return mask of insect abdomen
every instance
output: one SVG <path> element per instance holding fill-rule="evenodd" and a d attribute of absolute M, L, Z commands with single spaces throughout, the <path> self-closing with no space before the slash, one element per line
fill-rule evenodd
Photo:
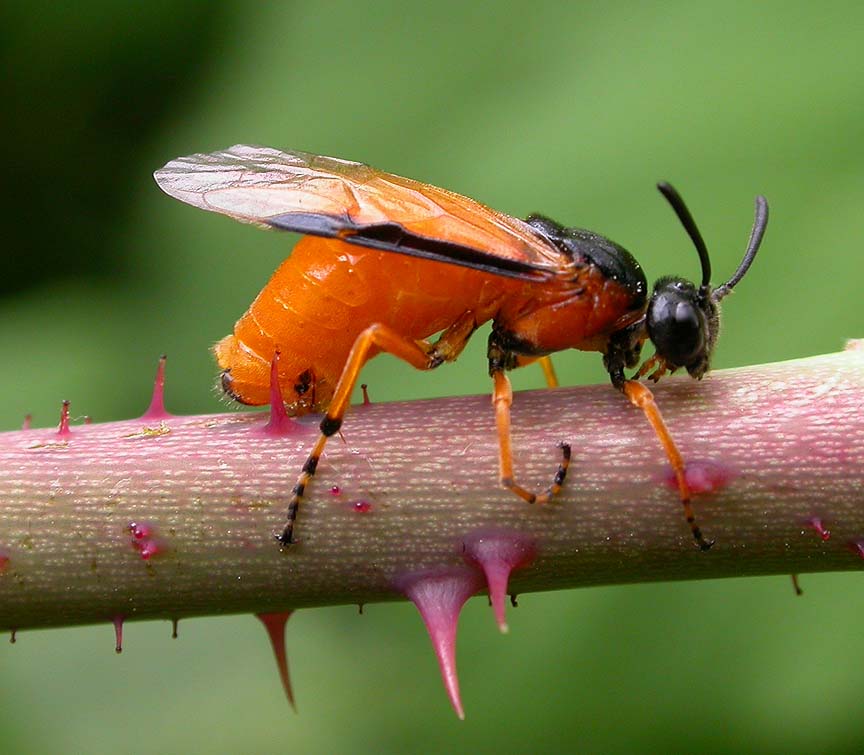
<path fill-rule="evenodd" d="M 385 323 L 411 339 L 424 339 L 446 328 L 468 309 L 478 313 L 479 323 L 493 316 L 502 281 L 500 277 L 450 265 L 365 249 L 333 239 L 306 236 L 297 245 L 289 258 L 285 260 L 236 324 L 232 333 L 213 347 L 219 365 L 228 375 L 222 384 L 232 397 L 245 404 L 260 405 L 269 403 L 270 363 L 277 349 L 280 354 L 280 383 L 288 410 L 295 414 L 325 410 L 356 336 L 372 323 Z"/>

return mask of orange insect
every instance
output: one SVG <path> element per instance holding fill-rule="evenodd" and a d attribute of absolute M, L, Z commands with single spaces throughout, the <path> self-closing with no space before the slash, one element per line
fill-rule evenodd
<path fill-rule="evenodd" d="M 660 278 L 649 298 L 644 272 L 630 253 L 605 237 L 533 214 L 523 221 L 495 211 L 464 196 L 349 161 L 304 153 L 238 145 L 224 151 L 177 158 L 155 173 L 156 182 L 169 195 L 197 207 L 270 228 L 306 234 L 228 335 L 215 346 L 224 392 L 242 404 L 268 404 L 271 360 L 280 353 L 279 380 L 289 413 L 325 412 L 318 438 L 294 486 L 284 530 L 277 538 L 285 547 L 294 541 L 293 530 L 298 508 L 329 438 L 339 430 L 364 362 L 385 351 L 424 371 L 456 359 L 478 326 L 493 321 L 487 351 L 498 437 L 500 484 L 531 504 L 548 501 L 562 486 L 570 459 L 570 445 L 561 442 L 562 459 L 551 483 L 543 493 L 532 493 L 514 480 L 510 432 L 511 385 L 506 371 L 540 359 L 551 385 L 555 381 L 547 355 L 568 348 L 601 352 L 613 385 L 646 414 L 674 470 L 686 518 L 696 542 L 704 551 L 710 547 L 694 520 L 683 460 L 649 391 L 637 378 L 647 375 L 654 380 L 681 367 L 697 380 L 707 371 L 719 328 L 718 302 L 741 280 L 755 257 L 768 222 L 767 201 L 756 198 L 756 217 L 743 260 L 729 282 L 712 289 L 707 249 L 685 203 L 669 184 L 658 185 L 694 242 L 701 262 L 702 280 L 699 286 L 680 278 Z M 643 342 L 650 338 L 656 353 L 628 380 L 623 370 L 637 366 Z"/>

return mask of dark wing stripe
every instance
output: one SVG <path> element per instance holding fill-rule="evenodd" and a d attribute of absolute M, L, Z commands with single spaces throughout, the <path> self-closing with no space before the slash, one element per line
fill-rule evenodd
<path fill-rule="evenodd" d="M 355 224 L 348 218 L 309 213 L 290 213 L 265 219 L 266 224 L 276 229 L 318 236 L 337 238 L 345 242 L 360 246 L 453 264 L 499 275 L 537 282 L 549 280 L 553 274 L 526 263 L 501 257 L 457 244 L 413 234 L 397 223 L 389 223 L 362 225 Z"/>

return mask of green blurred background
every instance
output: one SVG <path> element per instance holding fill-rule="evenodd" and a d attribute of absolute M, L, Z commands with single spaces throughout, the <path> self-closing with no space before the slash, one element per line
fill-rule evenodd
<path fill-rule="evenodd" d="M 146 407 L 156 357 L 168 352 L 168 409 L 182 413 L 221 411 L 208 347 L 228 330 L 290 247 L 290 236 L 263 233 L 175 203 L 156 190 L 150 172 L 174 156 L 247 142 L 348 157 L 462 192 L 517 216 L 536 211 L 605 233 L 635 252 L 651 279 L 668 271 L 698 276 L 693 248 L 653 185 L 660 177 L 674 181 L 688 200 L 712 251 L 717 282 L 732 272 L 745 245 L 756 192 L 768 195 L 773 215 L 762 255 L 727 306 L 717 368 L 836 351 L 847 337 L 863 335 L 861 304 L 864 183 L 864 7 L 859 3 L 428 3 L 248 3 L 193 0 L 128 5 L 100 0 L 61 5 L 6 1 L 2 7 L 3 274 L 0 278 L 0 428 L 14 429 L 30 411 L 38 426 L 55 424 L 61 399 L 70 397 L 74 415 L 106 420 L 130 417 Z M 300 715 L 292 715 L 282 696 L 263 630 L 252 616 L 187 621 L 174 642 L 167 623 L 128 624 L 124 654 L 115 657 L 111 626 L 21 633 L 16 646 L 0 646 L 0 748 L 6 752 L 376 753 L 381 752 L 860 752 L 864 747 L 864 635 L 859 627 L 864 588 L 857 574 L 804 576 L 802 599 L 784 578 L 633 586 L 523 596 L 507 637 L 499 636 L 483 599 L 470 602 L 462 617 L 459 664 L 468 721 L 459 723 L 449 708 L 421 622 L 408 604 L 302 611 L 289 623 L 289 650 Z M 427 376 L 382 357 L 365 372 L 375 401 L 488 391 L 482 334 L 457 365 Z M 604 380 L 599 358 L 573 352 L 556 360 L 565 385 Z M 538 387 L 539 373 L 526 370 L 516 386 Z"/>

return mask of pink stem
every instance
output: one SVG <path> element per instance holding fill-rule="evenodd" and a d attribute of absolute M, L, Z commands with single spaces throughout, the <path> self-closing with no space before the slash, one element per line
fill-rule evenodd
<path fill-rule="evenodd" d="M 76 426 L 63 436 L 54 428 L 0 432 L 0 629 L 95 623 L 122 614 L 129 620 L 272 610 L 273 605 L 307 606 L 400 599 L 394 585 L 400 576 L 427 569 L 464 567 L 465 536 L 486 527 L 524 534 L 537 546 L 534 561 L 512 573 L 510 593 L 640 581 L 861 569 L 861 560 L 848 545 L 864 540 L 864 353 L 852 349 L 839 354 L 716 373 L 699 382 L 684 378 L 666 378 L 656 388 L 656 399 L 688 463 L 705 484 L 693 503 L 699 525 L 716 546 L 706 554 L 694 547 L 675 490 L 667 484 L 665 456 L 646 421 L 609 385 L 516 394 L 512 412 L 517 481 L 534 490 L 547 486 L 558 465 L 560 440 L 573 443 L 574 459 L 560 495 L 548 506 L 529 506 L 497 485 L 497 440 L 488 395 L 394 404 L 374 403 L 348 414 L 340 439 L 330 442 L 298 515 L 297 536 L 303 542 L 282 552 L 272 538 L 282 525 L 291 488 L 317 434 L 317 417 L 301 418 L 291 436 L 269 437 L 260 432 L 267 414 L 167 417 L 156 427 L 146 419 Z M 148 522 L 158 530 L 163 552 L 147 560 L 130 544 L 129 522 Z M 363 499 L 371 505 L 361 517 L 343 502 Z M 808 522 L 829 522 L 832 537 L 826 541 Z"/>

